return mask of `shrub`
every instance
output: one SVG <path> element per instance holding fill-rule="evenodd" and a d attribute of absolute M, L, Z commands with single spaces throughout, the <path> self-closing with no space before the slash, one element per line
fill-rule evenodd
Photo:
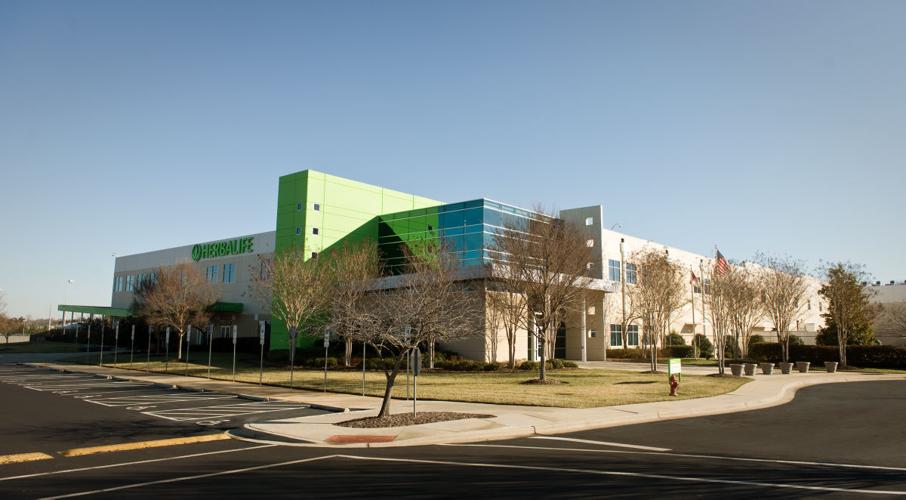
<path fill-rule="evenodd" d="M 725 349 L 725 358 L 735 358 L 739 350 L 739 346 L 737 341 L 735 337 L 731 335 L 725 335 L 724 345 Z"/>
<path fill-rule="evenodd" d="M 492 363 L 486 363 L 483 368 L 483 371 L 497 371 L 501 368 L 499 364 L 495 362 L 490 362 Z"/>
<path fill-rule="evenodd" d="M 890 346 L 848 346 L 847 351 L 847 357 L 849 365 L 858 367 L 873 368 L 906 369 L 906 348 L 898 348 Z M 816 364 L 826 361 L 839 361 L 838 347 L 830 346 L 790 345 L 790 361 L 808 361 Z M 769 361 L 776 362 L 781 360 L 782 353 L 780 344 L 774 343 L 762 343 L 751 346 L 749 356 L 759 361 Z"/>
<path fill-rule="evenodd" d="M 765 339 L 762 335 L 756 334 L 749 336 L 748 346 L 749 344 L 750 348 L 753 344 L 764 343 L 765 343 Z"/>
<path fill-rule="evenodd" d="M 666 346 L 682 346 L 686 345 L 685 340 L 681 335 L 675 332 L 671 332 L 666 339 Z"/>
<path fill-rule="evenodd" d="M 692 357 L 693 353 L 693 347 L 688 345 L 674 345 L 667 348 L 667 356 L 673 358 L 688 358 Z"/>
<path fill-rule="evenodd" d="M 525 361 L 520 364 L 519 363 L 518 369 L 523 370 L 537 370 L 539 367 L 539 363 L 535 361 Z"/>
<path fill-rule="evenodd" d="M 325 365 L 325 357 L 319 357 L 309 361 L 306 365 L 316 368 L 323 368 Z M 338 368 L 338 362 L 337 358 L 333 357 L 327 357 L 327 369 Z"/>
<path fill-rule="evenodd" d="M 563 368 L 573 369 L 578 368 L 578 364 L 574 362 L 570 361 L 563 361 Z"/>
<path fill-rule="evenodd" d="M 546 360 L 546 365 L 548 369 L 577 368 L 578 366 L 576 363 L 564 361 L 559 359 L 554 359 L 552 360 Z M 539 370 L 539 362 L 535 361 L 524 361 L 517 367 L 521 370 Z"/>
<path fill-rule="evenodd" d="M 625 349 L 619 348 L 621 349 L 608 349 L 607 354 L 608 359 L 637 359 L 642 358 L 642 354 L 640 350 L 636 348 L 629 348 Z"/>
<path fill-rule="evenodd" d="M 789 334 L 789 345 L 792 346 L 797 345 L 795 346 L 803 345 L 803 342 L 800 337 L 797 336 L 793 334 Z"/>
<path fill-rule="evenodd" d="M 705 335 L 701 334 L 695 334 L 693 341 L 698 347 L 699 355 L 704 358 L 709 359 L 714 356 L 714 349 L 713 345 L 710 341 Z"/>

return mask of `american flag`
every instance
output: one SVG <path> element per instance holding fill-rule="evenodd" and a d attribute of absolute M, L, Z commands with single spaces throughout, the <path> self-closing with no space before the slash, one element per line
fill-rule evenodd
<path fill-rule="evenodd" d="M 696 286 L 699 284 L 699 279 L 694 273 L 694 271 L 691 272 L 691 277 L 690 284 Z"/>
<path fill-rule="evenodd" d="M 722 255 L 720 251 L 716 249 L 716 260 L 715 264 L 714 269 L 717 274 L 725 274 L 730 272 L 730 266 L 726 258 Z"/>

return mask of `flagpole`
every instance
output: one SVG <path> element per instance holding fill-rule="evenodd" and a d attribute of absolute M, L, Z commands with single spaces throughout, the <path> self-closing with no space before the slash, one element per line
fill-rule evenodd
<path fill-rule="evenodd" d="M 702 314 L 703 330 L 702 332 L 703 338 L 706 338 L 706 327 L 705 296 L 705 279 L 704 274 L 703 259 L 700 259 L 700 275 L 702 295 Z"/>
<path fill-rule="evenodd" d="M 693 335 L 692 343 L 694 351 L 693 356 L 698 359 L 698 347 L 695 340 L 696 330 L 694 295 L 695 279 L 690 281 L 690 300 L 692 313 Z M 690 271 L 694 278 L 694 271 Z"/>

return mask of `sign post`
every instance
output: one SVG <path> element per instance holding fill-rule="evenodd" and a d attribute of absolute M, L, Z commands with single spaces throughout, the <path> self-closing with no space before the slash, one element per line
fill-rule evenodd
<path fill-rule="evenodd" d="M 118 364 L 117 363 L 118 345 L 119 323 L 119 320 L 116 320 L 115 325 L 115 336 L 114 357 L 114 365 Z"/>
<path fill-rule="evenodd" d="M 266 322 L 262 320 L 259 323 L 259 335 L 260 355 L 259 378 L 259 386 L 263 386 L 263 354 L 265 341 L 266 327 Z"/>
<path fill-rule="evenodd" d="M 103 365 L 104 340 L 104 319 L 102 316 L 100 326 L 101 324 L 101 332 L 99 361 L 98 365 L 101 366 Z"/>
<path fill-rule="evenodd" d="M 151 339 L 152 335 L 153 327 L 149 325 L 148 328 L 148 337 L 146 357 L 146 371 L 150 371 L 150 359 Z"/>
<path fill-rule="evenodd" d="M 670 358 L 668 362 L 668 380 L 670 388 L 670 396 L 676 396 L 679 383 L 681 381 L 682 375 L 681 358 Z"/>
<path fill-rule="evenodd" d="M 211 379 L 211 374 L 212 352 L 213 334 L 214 328 L 213 324 L 208 324 L 208 341 L 209 345 L 208 368 L 208 378 Z"/>
<path fill-rule="evenodd" d="M 328 350 L 330 342 L 330 328 L 328 327 L 324 329 L 324 334 L 323 343 L 325 352 L 324 359 L 324 375 L 323 392 L 327 393 L 327 379 L 328 357 Z"/>
<path fill-rule="evenodd" d="M 169 350 L 170 328 L 171 327 L 167 327 L 165 333 L 165 372 L 168 372 Z"/>
<path fill-rule="evenodd" d="M 410 398 L 410 373 L 411 357 L 412 353 L 411 349 L 407 352 L 406 379 L 406 400 L 408 401 Z M 404 338 L 407 344 L 411 335 L 411 326 L 407 325 L 404 329 Z"/>
<path fill-rule="evenodd" d="M 135 338 L 135 324 L 133 324 L 131 328 L 131 338 L 130 357 L 130 361 L 129 363 L 131 368 L 133 364 L 134 342 Z"/>
<path fill-rule="evenodd" d="M 190 350 L 191 340 L 192 326 L 187 324 L 184 335 L 186 339 L 186 354 L 184 368 L 184 376 L 188 376 L 188 370 Z"/>
<path fill-rule="evenodd" d="M 412 368 L 413 376 L 413 416 L 417 418 L 416 402 L 417 404 L 417 378 L 420 373 L 421 365 L 421 354 L 419 349 L 415 348 L 413 355 L 413 364 Z"/>
<path fill-rule="evenodd" d="M 237 345 L 238 329 L 238 325 L 233 325 L 232 330 L 233 353 L 232 370 L 232 381 L 235 382 L 236 374 L 236 353 Z"/>

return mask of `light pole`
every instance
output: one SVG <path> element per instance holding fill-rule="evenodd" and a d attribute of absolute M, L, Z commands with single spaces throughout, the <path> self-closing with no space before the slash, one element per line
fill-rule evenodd
<path fill-rule="evenodd" d="M 410 398 L 410 372 L 411 358 L 412 352 L 410 348 L 407 353 L 407 360 L 406 383 L 406 400 L 408 401 Z M 406 325 L 404 329 L 404 338 L 407 344 L 408 344 L 411 334 L 411 326 Z"/>
<path fill-rule="evenodd" d="M 326 327 L 324 331 L 324 336 L 323 343 L 325 351 L 324 362 L 324 377 L 323 392 L 327 393 L 327 379 L 328 357 L 328 351 L 330 340 L 330 335 L 331 331 L 329 327 Z"/>

